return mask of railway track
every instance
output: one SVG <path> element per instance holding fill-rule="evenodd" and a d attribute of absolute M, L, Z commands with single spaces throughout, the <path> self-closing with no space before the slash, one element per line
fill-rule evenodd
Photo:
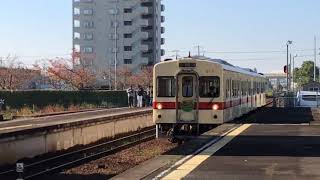
<path fill-rule="evenodd" d="M 99 144 L 89 147 L 70 152 L 38 161 L 38 162 L 31 163 L 25 165 L 25 171 L 23 175 L 23 179 L 42 179 L 42 177 L 55 173 L 57 173 L 69 168 L 75 167 L 90 161 L 113 153 L 140 143 L 148 141 L 155 138 L 155 127 L 151 127 L 141 131 L 110 141 Z M 0 179 L 16 179 L 18 175 L 15 169 L 11 169 L 0 173 Z"/>
<path fill-rule="evenodd" d="M 85 148 L 63 154 L 45 159 L 25 165 L 24 179 L 37 179 L 51 174 L 60 172 L 67 169 L 84 164 L 92 160 L 111 154 L 123 149 L 155 138 L 155 126 L 142 131 L 123 137 L 110 141 L 99 144 Z M 0 179 L 16 179 L 17 175 L 16 170 L 12 168 L 12 169 L 6 171 L 0 172 Z M 269 99 L 264 107 L 272 105 L 272 100 Z"/>

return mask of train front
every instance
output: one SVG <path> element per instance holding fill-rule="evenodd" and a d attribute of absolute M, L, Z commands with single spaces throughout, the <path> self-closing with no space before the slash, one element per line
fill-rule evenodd
<path fill-rule="evenodd" d="M 222 102 L 220 80 L 222 73 L 221 65 L 207 60 L 202 60 L 191 58 L 185 58 L 185 59 L 162 62 L 156 65 L 154 69 L 154 81 L 153 119 L 158 128 L 160 127 L 161 130 L 168 131 L 175 134 L 181 130 L 186 131 L 199 132 L 200 126 L 205 127 L 209 125 L 218 124 L 222 123 L 223 114 L 222 107 L 224 105 L 218 102 Z"/>

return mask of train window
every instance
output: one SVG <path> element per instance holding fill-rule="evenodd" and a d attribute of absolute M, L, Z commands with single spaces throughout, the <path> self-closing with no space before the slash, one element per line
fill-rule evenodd
<path fill-rule="evenodd" d="M 175 94 L 176 86 L 174 77 L 158 77 L 158 97 L 175 97 Z"/>
<path fill-rule="evenodd" d="M 200 81 L 199 83 L 200 87 L 199 91 L 200 97 L 209 98 L 219 97 L 220 95 L 220 78 L 216 76 L 211 76 L 213 77 L 200 77 Z"/>
<path fill-rule="evenodd" d="M 182 79 L 182 93 L 183 97 L 192 97 L 193 95 L 193 77 L 191 76 L 184 76 Z"/>
<path fill-rule="evenodd" d="M 242 81 L 241 83 L 242 95 L 243 96 L 247 95 L 246 94 L 246 82 Z"/>
<path fill-rule="evenodd" d="M 226 80 L 226 92 L 224 93 L 226 93 L 225 97 L 228 98 L 229 96 L 229 88 L 230 90 L 229 80 Z"/>

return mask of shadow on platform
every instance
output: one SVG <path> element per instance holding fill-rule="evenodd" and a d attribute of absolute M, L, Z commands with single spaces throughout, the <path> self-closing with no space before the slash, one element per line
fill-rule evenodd
<path fill-rule="evenodd" d="M 294 157 L 320 157 L 320 136 L 262 136 L 240 135 L 230 142 L 216 153 L 215 152 L 215 156 L 271 156 Z"/>
<path fill-rule="evenodd" d="M 309 123 L 315 119 L 312 112 L 311 108 L 281 108 L 265 107 L 256 110 L 233 121 L 230 123 L 248 123 L 269 124 L 294 124 Z"/>

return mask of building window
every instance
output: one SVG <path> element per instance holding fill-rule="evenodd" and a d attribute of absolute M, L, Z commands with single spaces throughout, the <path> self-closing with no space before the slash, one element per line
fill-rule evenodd
<path fill-rule="evenodd" d="M 124 51 L 132 51 L 132 46 L 124 46 Z"/>
<path fill-rule="evenodd" d="M 130 33 L 126 33 L 125 35 L 124 33 L 124 38 L 132 38 L 132 34 Z"/>
<path fill-rule="evenodd" d="M 85 21 L 83 25 L 84 27 L 89 29 L 94 27 L 94 22 L 90 21 L 86 21 L 86 23 Z"/>
<path fill-rule="evenodd" d="M 83 39 L 86 40 L 92 40 L 93 38 L 93 34 L 91 33 L 87 33 L 83 34 Z"/>
<path fill-rule="evenodd" d="M 132 59 L 124 59 L 124 64 L 132 64 Z"/>
<path fill-rule="evenodd" d="M 93 53 L 93 48 L 91 47 L 84 47 L 83 50 L 83 52 L 89 54 Z"/>
<path fill-rule="evenodd" d="M 82 58 L 81 60 L 81 64 L 84 66 L 88 66 L 86 67 L 91 66 L 93 65 L 93 59 Z"/>
<path fill-rule="evenodd" d="M 80 9 L 78 8 L 74 8 L 74 15 L 80 15 Z"/>
<path fill-rule="evenodd" d="M 74 39 L 80 39 L 80 33 L 76 32 L 74 32 Z"/>
<path fill-rule="evenodd" d="M 85 9 L 84 11 L 83 9 L 83 14 L 86 15 L 93 15 L 93 10 L 91 9 Z"/>
<path fill-rule="evenodd" d="M 124 21 L 124 25 L 127 26 L 131 26 L 132 25 L 132 21 Z"/>
<path fill-rule="evenodd" d="M 76 28 L 80 27 L 80 21 L 78 20 L 74 20 L 74 27 Z"/>
<path fill-rule="evenodd" d="M 80 52 L 80 50 L 81 46 L 79 44 L 75 44 L 74 47 L 74 51 L 76 52 Z"/>
<path fill-rule="evenodd" d="M 125 8 L 124 11 L 124 13 L 132 13 L 132 9 L 130 8 Z"/>
<path fill-rule="evenodd" d="M 118 9 L 109 9 L 108 11 L 110 15 L 114 15 L 118 14 Z"/>

